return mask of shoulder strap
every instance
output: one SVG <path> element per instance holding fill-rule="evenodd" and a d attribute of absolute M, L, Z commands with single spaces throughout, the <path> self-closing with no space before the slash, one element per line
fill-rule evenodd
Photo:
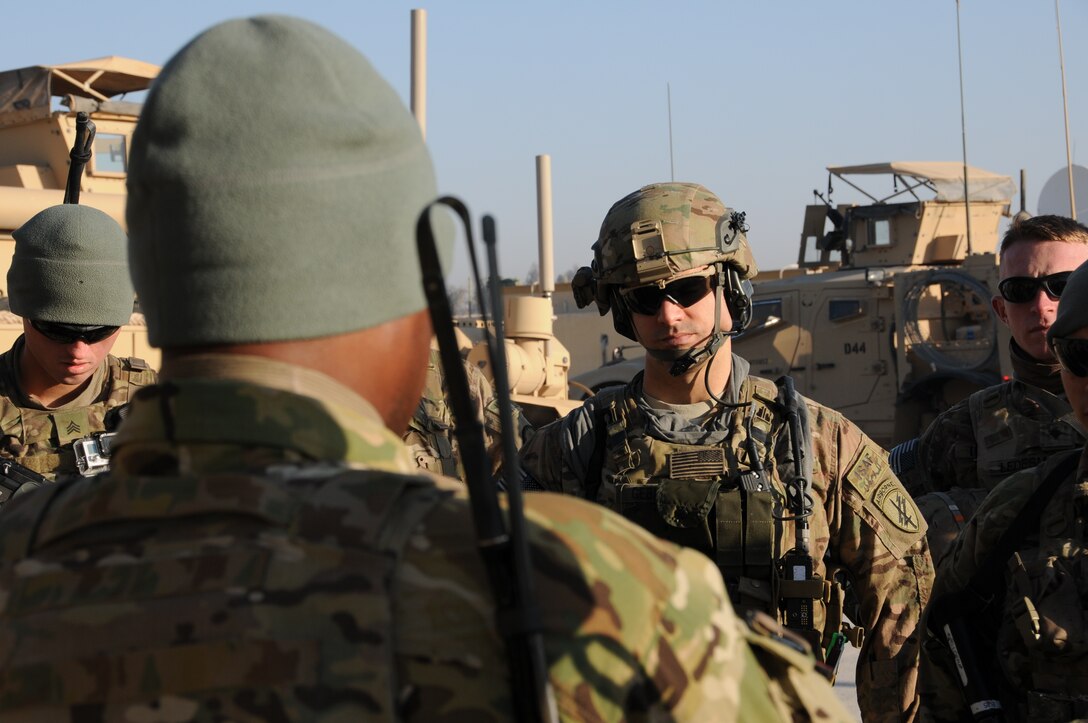
<path fill-rule="evenodd" d="M 600 396 L 609 398 L 593 406 L 592 417 L 592 430 L 594 437 L 594 444 L 587 468 L 586 478 L 583 485 L 586 492 L 586 499 L 596 501 L 602 479 L 605 461 L 609 446 L 610 429 L 626 438 L 626 432 L 630 403 L 634 398 L 634 386 L 641 377 L 643 372 L 639 372 L 631 381 L 623 387 L 622 392 L 605 392 Z"/>

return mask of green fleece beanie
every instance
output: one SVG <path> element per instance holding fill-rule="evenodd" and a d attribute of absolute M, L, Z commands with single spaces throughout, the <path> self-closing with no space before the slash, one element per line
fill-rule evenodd
<path fill-rule="evenodd" d="M 277 15 L 223 22 L 195 38 L 168 62 L 152 87 L 133 136 L 128 185 L 129 254 L 133 277 L 154 346 L 171 347 L 308 339 L 371 327 L 426 308 L 415 246 L 415 224 L 422 210 L 436 195 L 433 168 L 418 126 L 396 93 L 361 54 L 337 36 L 309 22 Z M 444 264 L 450 255 L 449 233 L 438 233 Z"/>
<path fill-rule="evenodd" d="M 1056 337 L 1067 337 L 1082 328 L 1088 326 L 1088 261 L 1078 267 L 1069 277 L 1065 288 L 1062 292 L 1055 321 L 1047 332 L 1047 339 L 1051 340 Z"/>
<path fill-rule="evenodd" d="M 77 205 L 57 205 L 41 211 L 12 233 L 16 243 L 7 279 L 11 312 L 28 319 L 74 324 L 117 326 L 128 323 L 133 310 L 134 292 L 127 265 L 125 232 L 109 215 L 95 208 Z"/>

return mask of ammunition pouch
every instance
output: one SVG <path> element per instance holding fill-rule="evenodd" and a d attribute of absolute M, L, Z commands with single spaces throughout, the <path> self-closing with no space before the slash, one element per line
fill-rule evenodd
<path fill-rule="evenodd" d="M 791 627 L 791 631 L 801 636 L 821 660 L 831 636 L 843 627 L 843 587 L 837 580 L 812 577 L 802 580 L 790 579 L 781 561 L 776 559 L 775 540 L 774 497 L 771 492 L 745 489 L 743 485 L 725 486 L 722 481 L 661 479 L 652 483 L 617 485 L 616 509 L 620 514 L 661 538 L 698 551 L 715 561 L 723 575 L 733 604 L 741 615 L 756 610 L 781 618 L 780 611 L 795 603 L 806 603 L 811 611 L 818 605 L 825 611 L 823 630 L 816 629 L 811 617 L 806 628 Z M 860 646 L 862 629 L 854 628 L 843 633 Z"/>

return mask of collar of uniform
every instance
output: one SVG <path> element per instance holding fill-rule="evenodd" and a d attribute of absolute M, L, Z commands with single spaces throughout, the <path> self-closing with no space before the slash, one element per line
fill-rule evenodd
<path fill-rule="evenodd" d="M 45 405 L 39 398 L 26 392 L 20 375 L 19 360 L 25 345 L 25 336 L 20 335 L 9 351 L 3 354 L 0 368 L 12 380 L 14 388 L 13 403 L 22 408 L 49 411 L 61 411 L 75 409 L 92 405 L 102 397 L 107 385 L 108 371 L 108 357 L 101 362 L 81 393 L 75 398 L 63 404 L 52 406 Z"/>
<path fill-rule="evenodd" d="M 232 444 L 292 449 L 312 460 L 355 463 L 407 472 L 414 467 L 399 437 L 386 428 L 376 408 L 349 388 L 314 370 L 261 357 L 232 354 L 200 354 L 173 361 L 163 367 L 163 382 L 138 394 L 114 444 L 119 450 L 141 444 Z"/>
<path fill-rule="evenodd" d="M 1010 339 L 1010 358 L 1012 366 L 1013 378 L 1023 382 L 1040 388 L 1053 394 L 1064 397 L 1064 393 L 1060 376 L 1060 365 L 1056 362 L 1041 362 L 1028 355 L 1014 340 Z"/>

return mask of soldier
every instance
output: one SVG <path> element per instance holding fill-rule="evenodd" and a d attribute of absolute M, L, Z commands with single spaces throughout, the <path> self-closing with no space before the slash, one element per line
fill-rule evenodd
<path fill-rule="evenodd" d="M 972 713 L 1002 704 L 1006 719 L 1042 722 L 1088 719 L 1088 636 L 1088 551 L 1088 452 L 1082 448 L 1054 453 L 1035 469 L 1019 472 L 997 485 L 981 504 L 938 569 L 927 627 L 931 637 L 923 647 L 923 701 L 929 714 L 936 720 L 972 720 Z M 1084 263 L 1068 278 L 1057 313 L 1045 336 L 1058 361 L 1064 392 L 1080 424 L 1088 426 L 1088 265 Z M 965 696 L 960 676 L 967 675 L 971 697 Z M 948 641 L 949 633 L 955 637 L 957 660 Z"/>
<path fill-rule="evenodd" d="M 22 317 L 24 332 L 0 360 L 0 454 L 50 479 L 77 473 L 73 442 L 104 429 L 107 412 L 128 402 L 136 389 L 155 382 L 155 374 L 142 359 L 113 357 L 110 353 L 122 325 L 128 323 L 133 310 L 134 294 L 127 267 L 125 234 L 114 220 L 98 209 L 72 204 L 48 207 L 14 231 L 15 249 L 8 277 L 11 312 Z"/>
<path fill-rule="evenodd" d="M 1088 228 L 1070 218 L 1048 215 L 1016 219 L 1001 242 L 999 294 L 993 297 L 992 306 L 999 319 L 1009 328 L 1013 379 L 979 391 L 945 411 L 925 431 L 913 449 L 914 459 L 902 468 L 903 483 L 915 497 L 930 527 L 928 535 L 934 561 L 939 561 L 982 498 L 1001 481 L 1018 470 L 1036 466 L 1055 453 L 1083 446 L 1086 434 L 1063 395 L 1058 364 L 1045 339 L 1057 313 L 1058 302 L 1070 273 L 1088 258 Z"/>
<path fill-rule="evenodd" d="M 422 396 L 403 438 L 418 468 L 464 480 L 464 474 L 454 433 L 454 424 L 447 397 L 446 381 L 437 350 L 432 349 L 428 362 L 426 379 Z M 484 428 L 486 446 L 492 463 L 492 474 L 499 475 L 501 466 L 501 436 L 498 401 L 489 382 L 478 367 L 465 361 L 464 367 L 469 383 L 470 392 L 479 420 Z M 515 427 L 518 431 L 514 448 L 520 448 L 522 437 L 528 423 L 515 406 L 514 411 Z"/>
<path fill-rule="evenodd" d="M 842 590 L 835 575 L 838 570 L 850 581 L 861 607 L 851 617 L 866 630 L 857 676 L 859 705 L 866 720 L 909 720 L 916 712 L 917 647 L 911 637 L 927 596 L 932 573 L 920 515 L 889 469 L 884 452 L 841 415 L 792 392 L 792 381 L 772 382 L 749 376 L 749 363 L 731 353 L 731 335 L 742 330 L 751 311 L 750 280 L 756 273 L 742 214 L 730 211 L 710 190 L 690 183 L 648 185 L 614 204 L 603 221 L 591 268 L 583 267 L 574 280 L 581 306 L 595 300 L 603 314 L 610 309 L 616 330 L 646 347 L 645 371 L 624 387 L 601 392 L 563 419 L 536 431 L 521 450 L 528 483 L 598 501 L 640 522 L 659 535 L 701 549 L 719 564 L 736 607 L 776 613 L 822 651 L 836 644 L 842 620 Z"/>
<path fill-rule="evenodd" d="M 222 23 L 197 37 L 168 62 L 150 92 L 133 139 L 128 180 L 131 265 L 153 343 L 163 348 L 163 383 L 140 392 L 122 426 L 109 475 L 38 490 L 14 501 L 0 526 L 0 718 L 46 720 L 511 720 L 513 706 L 503 642 L 462 484 L 416 473 L 401 439 L 423 385 L 431 333 L 413 248 L 416 220 L 436 193 L 432 167 L 417 126 L 396 94 L 361 55 L 333 34 L 301 20 L 268 16 Z M 699 555 L 660 541 L 598 506 L 541 494 L 526 509 L 550 677 L 563 720 L 734 720 L 742 710 L 753 719 L 847 719 L 826 685 L 812 684 L 813 664 L 769 641 L 750 638 L 728 605 L 719 574 Z"/>

